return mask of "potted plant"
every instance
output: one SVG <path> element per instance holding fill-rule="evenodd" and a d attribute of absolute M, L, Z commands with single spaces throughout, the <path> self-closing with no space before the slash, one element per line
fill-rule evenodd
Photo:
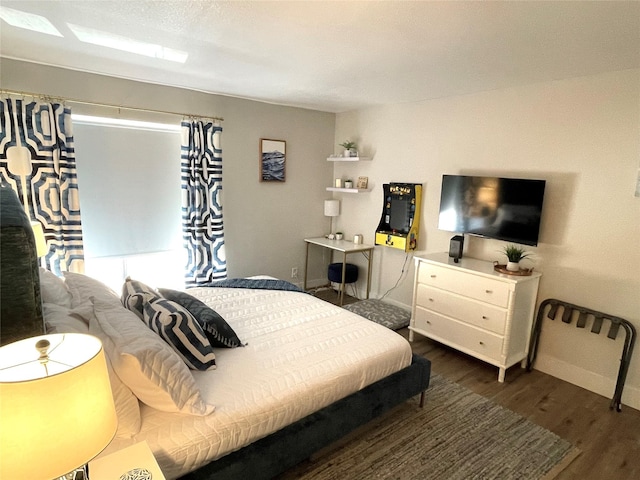
<path fill-rule="evenodd" d="M 530 256 L 530 253 L 526 252 L 524 248 L 513 244 L 505 245 L 503 252 L 507 257 L 508 261 L 506 267 L 507 271 L 519 271 L 520 267 L 519 262 L 524 259 Z"/>
<path fill-rule="evenodd" d="M 351 157 L 357 148 L 357 144 L 355 142 L 349 141 L 345 141 L 344 143 L 338 144 L 344 148 L 343 157 Z"/>
<path fill-rule="evenodd" d="M 342 240 L 343 238 L 343 233 L 339 231 L 337 232 L 336 232 L 335 236 L 336 240 Z"/>

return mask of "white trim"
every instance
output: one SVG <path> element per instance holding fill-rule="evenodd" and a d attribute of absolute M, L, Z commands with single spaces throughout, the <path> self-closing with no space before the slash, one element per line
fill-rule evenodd
<path fill-rule="evenodd" d="M 120 119 L 116 118 L 93 116 L 86 115 L 72 114 L 72 121 L 81 124 L 101 126 L 116 127 L 153 131 L 174 132 L 180 132 L 181 128 L 180 124 L 169 124 L 141 121 Z"/>
<path fill-rule="evenodd" d="M 534 366 L 535 369 L 608 398 L 612 399 L 615 389 L 616 379 L 609 378 L 587 370 L 550 356 L 538 354 Z M 627 406 L 640 410 L 640 388 L 627 385 L 625 386 L 622 397 L 622 403 Z"/>

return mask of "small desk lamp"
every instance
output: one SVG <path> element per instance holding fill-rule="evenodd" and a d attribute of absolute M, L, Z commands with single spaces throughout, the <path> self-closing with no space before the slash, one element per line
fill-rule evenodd
<path fill-rule="evenodd" d="M 83 466 L 102 451 L 115 435 L 117 421 L 104 352 L 100 340 L 90 335 L 69 333 L 46 335 L 28 338 L 0 347 L 0 479 L 39 479 L 48 480 L 64 476 Z"/>
<path fill-rule="evenodd" d="M 331 217 L 331 224 L 330 233 L 333 234 L 333 217 L 339 216 L 340 210 L 340 204 L 339 200 L 332 199 L 330 200 L 324 200 L 324 215 Z"/>

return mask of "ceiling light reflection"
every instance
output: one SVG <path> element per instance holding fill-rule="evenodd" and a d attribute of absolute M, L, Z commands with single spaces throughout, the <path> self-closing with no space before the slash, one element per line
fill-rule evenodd
<path fill-rule="evenodd" d="M 72 24 L 66 24 L 80 41 L 106 47 L 150 57 L 157 58 L 180 63 L 185 63 L 188 57 L 188 53 L 164 47 L 160 45 L 142 42 L 110 33 Z"/>
<path fill-rule="evenodd" d="M 64 37 L 53 25 L 47 18 L 34 14 L 2 6 L 0 6 L 0 18 L 10 25 L 19 28 L 55 36 Z"/>

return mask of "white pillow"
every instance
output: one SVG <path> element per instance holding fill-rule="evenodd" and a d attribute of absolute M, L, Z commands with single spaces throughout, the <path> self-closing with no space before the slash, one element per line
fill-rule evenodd
<path fill-rule="evenodd" d="M 101 339 L 115 371 L 118 376 L 142 402 L 158 410 L 196 415 L 209 415 L 215 407 L 204 402 L 193 377 L 186 365 L 174 351 L 159 337 L 153 332 L 134 314 L 121 305 L 117 308 L 99 298 L 94 298 L 95 322 L 92 318 L 91 331 Z"/>
<path fill-rule="evenodd" d="M 72 272 L 63 272 L 65 279 L 66 285 L 71 293 L 72 297 L 72 307 L 74 308 L 89 301 L 93 298 L 98 298 L 112 305 L 122 305 L 118 294 L 104 284 L 97 280 L 85 275 Z"/>
<path fill-rule="evenodd" d="M 52 303 L 43 303 L 43 314 L 47 333 L 81 333 L 85 334 L 89 333 L 89 325 L 86 319 L 85 309 L 81 307 L 77 310 L 72 310 L 67 307 Z M 91 304 L 91 315 L 93 307 Z"/>
<path fill-rule="evenodd" d="M 44 268 L 40 267 L 39 272 L 42 302 L 46 304 L 53 304 L 62 306 L 67 308 L 71 308 L 72 296 L 67 287 L 63 279 L 57 276 L 52 272 Z"/>
<path fill-rule="evenodd" d="M 90 329 L 90 322 L 94 326 L 96 322 L 93 311 L 94 307 L 91 302 L 87 302 L 72 310 L 56 304 L 43 304 L 44 317 L 47 328 L 47 333 L 78 333 L 89 334 L 99 337 L 96 333 Z M 129 388 L 125 386 L 113 370 L 106 348 L 103 343 L 107 360 L 107 364 L 113 397 L 118 420 L 118 427 L 116 436 L 129 438 L 140 431 L 141 421 L 139 404 L 138 400 Z"/>
<path fill-rule="evenodd" d="M 134 435 L 140 432 L 141 424 L 141 420 L 140 407 L 138 399 L 128 387 L 124 385 L 115 372 L 110 359 L 107 355 L 107 365 L 118 421 L 118 425 L 116 433 L 116 437 L 130 438 Z M 92 335 L 97 336 L 94 332 L 90 332 Z"/>

